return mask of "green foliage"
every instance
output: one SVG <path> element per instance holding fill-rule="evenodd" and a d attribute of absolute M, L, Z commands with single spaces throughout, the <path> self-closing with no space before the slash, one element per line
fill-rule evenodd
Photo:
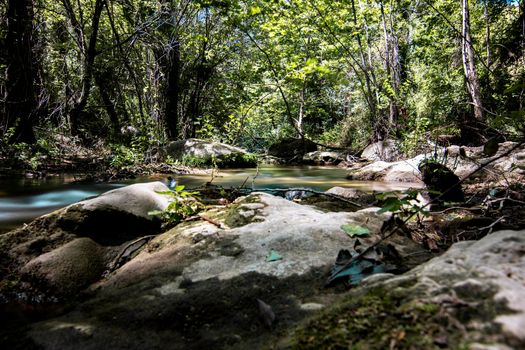
<path fill-rule="evenodd" d="M 43 145 L 43 140 L 36 145 L 30 145 L 22 142 L 18 143 L 11 143 L 11 139 L 14 134 L 14 128 L 9 128 L 0 140 L 0 157 L 5 157 L 11 164 L 13 166 L 27 170 L 36 171 L 42 164 L 42 160 L 46 158 L 46 154 L 50 153 Z"/>
<path fill-rule="evenodd" d="M 113 168 L 120 169 L 132 166 L 137 164 L 141 161 L 141 156 L 132 148 L 122 145 L 117 145 L 112 147 L 112 154 L 109 161 L 109 165 Z"/>
<path fill-rule="evenodd" d="M 166 126 L 172 122 L 175 130 L 168 133 L 171 139 L 194 137 L 218 140 L 260 151 L 275 139 L 302 134 L 321 143 L 361 148 L 382 131 L 387 136 L 402 136 L 405 153 L 412 154 L 418 151 L 418 144 L 439 134 L 458 134 L 465 120 L 472 116 L 471 102 L 466 90 L 457 23 L 461 23 L 461 8 L 456 0 L 409 2 L 321 0 L 311 1 L 150 1 L 113 1 L 102 11 L 92 72 L 91 93 L 81 116 L 82 137 L 88 141 L 103 138 L 120 144 L 113 146 L 112 167 L 122 167 L 152 160 L 153 150 L 167 139 Z M 488 125 L 514 135 L 524 131 L 525 68 L 522 49 L 522 26 L 519 7 L 511 1 L 470 2 L 472 41 L 476 54 L 475 58 Z M 41 111 L 34 116 L 47 130 L 68 129 L 73 105 L 83 93 L 86 51 L 95 4 L 87 0 L 71 1 L 71 8 L 65 9 L 66 2 L 43 0 L 39 4 L 33 27 L 36 42 L 47 42 L 37 47 Z M 52 142 L 44 141 L 33 155 L 25 154 L 24 163 L 39 152 L 44 156 L 57 154 Z M 120 131 L 122 126 L 133 126 L 139 133 L 122 137 Z M 1 57 L 0 76 L 5 76 L 10 57 Z M 4 151 L 13 131 L 4 130 L 1 146 Z M 0 23 L 0 33 L 5 37 L 7 20 Z M 208 165 L 209 161 L 190 160 L 186 163 Z M 398 119 L 389 123 L 391 106 Z M 492 60 L 487 63 L 487 41 Z M 0 79 L 0 90 L 5 91 L 5 81 Z M 488 24 L 492 36 L 486 37 Z M 169 83 L 177 93 L 170 93 Z"/>
<path fill-rule="evenodd" d="M 172 191 L 159 192 L 159 194 L 170 196 L 170 201 L 166 209 L 161 211 L 159 210 L 151 211 L 147 214 L 160 218 L 163 222 L 163 227 L 166 228 L 172 227 L 176 225 L 186 218 L 197 214 L 197 213 L 205 208 L 205 206 L 195 198 L 198 192 L 192 191 L 192 192 L 184 190 L 185 186 L 179 185 Z"/>
<path fill-rule="evenodd" d="M 254 154 L 248 153 L 244 154 L 240 153 L 231 153 L 215 157 L 217 156 L 207 157 L 200 157 L 188 155 L 183 156 L 181 163 L 184 165 L 195 167 L 207 167 L 228 168 L 232 168 L 255 167 L 258 161 L 258 156 Z"/>
<path fill-rule="evenodd" d="M 400 217 L 401 219 L 405 219 L 415 217 L 419 220 L 419 217 L 415 214 L 420 214 L 426 216 L 430 214 L 425 208 L 425 203 L 421 203 L 420 194 L 422 190 L 414 189 L 409 189 L 400 193 L 398 192 L 387 192 L 376 195 L 376 199 L 382 202 L 381 208 L 378 212 L 379 214 L 389 212 Z"/>

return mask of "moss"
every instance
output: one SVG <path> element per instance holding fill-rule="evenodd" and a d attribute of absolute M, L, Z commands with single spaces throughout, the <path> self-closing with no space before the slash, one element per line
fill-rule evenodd
<path fill-rule="evenodd" d="M 394 291 L 385 289 L 381 287 L 375 287 L 351 292 L 335 307 L 324 312 L 296 330 L 292 338 L 292 349 L 380 349 L 390 348 L 403 349 L 413 349 L 417 348 L 434 349 L 439 348 L 435 341 L 436 337 L 447 333 L 444 325 L 440 318 L 440 305 L 411 300 L 410 290 L 398 288 Z M 446 342 L 459 342 L 460 338 L 454 340 L 449 337 Z"/>
<path fill-rule="evenodd" d="M 224 215 L 224 220 L 225 224 L 232 228 L 236 227 L 240 227 L 248 224 L 254 222 L 260 222 L 258 215 L 261 209 L 251 209 L 242 205 L 247 204 L 261 203 L 260 196 L 256 195 L 250 195 L 245 197 L 241 197 L 237 202 L 228 206 L 227 210 Z"/>
<path fill-rule="evenodd" d="M 233 204 L 227 210 L 224 222 L 228 227 L 232 228 L 244 226 L 251 223 L 254 215 L 243 215 L 241 210 L 242 206 L 238 204 Z"/>

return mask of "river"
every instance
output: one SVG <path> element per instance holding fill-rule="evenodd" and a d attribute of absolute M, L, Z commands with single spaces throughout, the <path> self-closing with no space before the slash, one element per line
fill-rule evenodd
<path fill-rule="evenodd" d="M 166 181 L 166 175 L 142 177 L 110 183 L 94 184 L 76 184 L 74 175 L 63 175 L 41 179 L 34 179 L 24 178 L 12 179 L 0 178 L 0 233 L 8 231 L 39 216 L 89 197 L 98 195 L 109 190 L 135 183 L 153 181 Z M 213 184 L 225 187 L 238 187 L 244 183 L 244 187 L 257 189 L 270 188 L 280 188 L 305 187 L 317 190 L 326 190 L 335 186 L 356 188 L 366 191 L 376 191 L 380 192 L 405 189 L 411 186 L 418 186 L 413 184 L 397 184 L 378 182 L 366 182 L 345 180 L 347 170 L 339 168 L 311 166 L 292 167 L 276 166 L 265 166 L 258 169 L 233 169 L 221 170 L 213 179 Z M 177 175 L 173 177 L 189 189 L 201 186 L 212 179 L 210 175 Z"/>

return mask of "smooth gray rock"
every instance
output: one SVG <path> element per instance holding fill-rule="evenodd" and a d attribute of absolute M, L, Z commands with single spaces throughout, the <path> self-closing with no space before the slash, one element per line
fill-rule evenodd
<path fill-rule="evenodd" d="M 38 288 L 55 295 L 66 296 L 73 295 L 90 284 L 100 279 L 106 265 L 104 249 L 92 240 L 88 238 L 78 238 L 58 248 L 47 253 L 43 254 L 32 260 L 23 267 L 21 272 L 25 279 L 33 281 Z"/>
<path fill-rule="evenodd" d="M 400 158 L 400 153 L 397 145 L 395 140 L 387 139 L 388 140 L 379 141 L 371 144 L 364 149 L 361 155 L 361 158 L 371 161 L 384 161 L 389 162 L 396 161 Z"/>
<path fill-rule="evenodd" d="M 29 224 L 6 234 L 0 235 L 0 248 L 2 255 L 0 262 L 0 271 L 5 274 L 1 278 L 16 281 L 12 284 L 0 284 L 0 295 L 6 290 L 10 293 L 19 293 L 32 285 L 49 290 L 49 294 L 69 294 L 94 281 L 94 276 L 100 276 L 101 260 L 99 246 L 105 247 L 114 252 L 121 245 L 137 237 L 158 233 L 160 229 L 161 221 L 147 214 L 153 210 L 162 210 L 166 208 L 170 197 L 157 192 L 168 191 L 167 187 L 159 182 L 132 185 L 107 192 L 97 197 L 74 204 L 38 218 Z M 23 274 L 29 278 L 30 285 L 26 286 L 18 277 Z M 103 256 L 104 264 L 109 257 Z"/>
<path fill-rule="evenodd" d="M 487 157 L 483 152 L 483 146 L 477 147 L 468 147 L 450 146 L 446 148 L 442 147 L 437 149 L 437 158 L 457 175 L 461 180 L 474 172 L 479 166 L 493 160 L 493 162 L 482 170 L 474 175 L 475 177 L 492 180 L 497 182 L 503 179 L 498 174 L 504 173 L 511 179 L 517 181 L 521 181 L 525 172 L 525 145 L 523 145 L 510 154 L 505 156 L 501 156 L 518 144 L 514 142 L 504 142 L 499 144 L 497 153 L 491 157 Z M 377 160 L 365 166 L 359 166 L 351 168 L 348 177 L 349 179 L 356 180 L 417 183 L 422 184 L 421 175 L 418 169 L 418 165 L 422 160 L 432 158 L 436 155 L 433 153 L 421 154 L 412 158 L 404 160 L 392 162 Z M 374 159 L 373 155 L 370 159 Z"/>
<path fill-rule="evenodd" d="M 379 181 L 405 183 L 409 183 L 422 185 L 421 175 L 418 169 L 419 164 L 425 157 L 425 155 L 421 155 L 411 159 L 393 162 L 377 161 L 367 165 L 351 170 L 347 177 L 352 180 L 369 181 Z"/>
<path fill-rule="evenodd" d="M 150 182 L 131 185 L 104 193 L 100 196 L 71 205 L 58 212 L 57 223 L 60 228 L 73 234 L 90 237 L 102 245 L 117 245 L 132 238 L 150 233 L 158 232 L 161 223 L 156 217 L 149 215 L 150 211 L 163 210 L 168 206 L 170 197 L 159 192 L 170 191 L 162 182 Z"/>
<path fill-rule="evenodd" d="M 339 152 L 321 151 L 310 152 L 305 154 L 302 159 L 303 163 L 307 164 L 324 165 L 336 165 L 345 160 L 345 154 Z"/>

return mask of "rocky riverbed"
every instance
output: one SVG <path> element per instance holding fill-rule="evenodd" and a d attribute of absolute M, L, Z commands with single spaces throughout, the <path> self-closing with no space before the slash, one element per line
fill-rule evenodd
<path fill-rule="evenodd" d="M 392 217 L 372 205 L 373 198 L 351 191 L 347 197 L 362 198 L 361 202 L 352 204 L 329 197 L 327 201 L 338 202 L 337 211 L 324 200 L 304 199 L 299 203 L 265 193 L 253 193 L 239 197 L 231 203 L 211 205 L 196 218 L 166 230 L 148 212 L 167 208 L 169 198 L 159 193 L 168 190 L 161 182 L 127 186 L 61 209 L 0 237 L 2 282 L 0 286 L 2 307 L 2 329 L 0 340 L 2 348 L 86 349 L 201 348 L 338 348 L 352 346 L 359 348 L 469 348 L 473 349 L 518 348 L 525 345 L 525 309 L 522 300 L 525 295 L 525 231 L 498 231 L 479 240 L 456 243 L 442 256 L 413 239 L 408 230 L 391 231 Z M 349 234 L 349 228 L 367 229 L 363 236 Z M 334 276 L 342 283 L 326 284 Z M 333 189 L 331 193 L 344 194 L 344 190 Z M 360 210 L 354 204 L 367 206 Z"/>

